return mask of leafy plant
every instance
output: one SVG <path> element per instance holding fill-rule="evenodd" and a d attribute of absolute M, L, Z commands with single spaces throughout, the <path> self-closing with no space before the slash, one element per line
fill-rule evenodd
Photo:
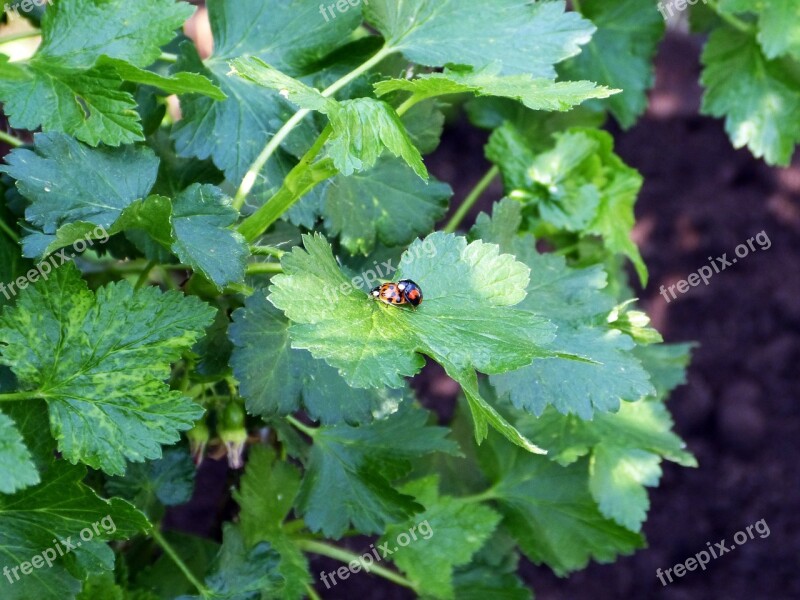
<path fill-rule="evenodd" d="M 370 0 L 330 16 L 311 0 L 207 0 L 215 52 L 205 59 L 178 30 L 194 10 L 177 0 L 56 0 L 33 32 L 42 42 L 31 57 L 0 55 L 0 100 L 14 134 L 0 135 L 13 149 L 4 159 L 0 243 L 0 539 L 9 573 L 0 579 L 3 598 L 314 598 L 325 591 L 310 570 L 308 555 L 323 555 L 388 579 L 426 598 L 533 597 L 515 571 L 520 555 L 563 576 L 594 561 L 607 562 L 643 546 L 642 527 L 663 458 L 688 467 L 696 463 L 674 432 L 665 400 L 683 378 L 691 347 L 665 344 L 630 297 L 626 260 L 645 285 L 648 268 L 630 237 L 641 176 L 614 153 L 612 136 L 599 129 L 608 114 L 628 128 L 643 114 L 652 77 L 652 56 L 665 27 L 649 0 L 536 1 Z M 733 142 L 772 163 L 787 164 L 800 135 L 799 21 L 792 3 L 729 0 L 696 7 L 694 26 L 711 32 L 703 57 L 704 112 L 724 118 Z M 190 453 L 199 464 L 207 452 L 227 455 L 231 469 L 245 468 L 233 497 L 240 510 L 218 541 L 160 531 L 166 508 L 188 502 L 195 485 Z M 446 115 L 463 108 L 475 126 L 492 130 L 484 152 L 492 166 L 440 229 L 454 191 L 428 172 L 424 158 L 438 147 Z M 409 386 L 428 362 L 438 363 L 464 392 L 453 419 L 439 424 Z M 424 522 L 432 533 L 370 565 L 340 539 L 352 534 L 375 535 L 374 545 L 389 547 Z M 419 308 L 385 306 L 368 295 L 373 284 L 412 278 L 425 293 Z M 499 175 L 504 195 L 466 231 L 465 216 Z M 80 536 L 84 544 L 42 569 L 34 559 L 62 539 Z M 115 528 L 91 531 L 106 516 Z"/>

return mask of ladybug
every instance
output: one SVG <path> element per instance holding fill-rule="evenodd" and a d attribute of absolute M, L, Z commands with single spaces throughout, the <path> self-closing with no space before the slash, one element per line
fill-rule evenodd
<path fill-rule="evenodd" d="M 370 293 L 372 297 L 386 304 L 399 305 L 405 304 L 407 301 L 406 299 L 399 289 L 398 284 L 394 283 L 384 283 L 372 289 Z"/>
<path fill-rule="evenodd" d="M 421 290 L 417 284 L 410 280 L 402 280 L 397 283 L 384 283 L 372 289 L 370 293 L 373 298 L 387 304 L 399 306 L 399 305 L 410 304 L 415 310 L 422 300 L 422 294 Z"/>
<path fill-rule="evenodd" d="M 423 298 L 422 292 L 419 286 L 413 281 L 409 279 L 398 281 L 397 287 L 407 302 L 415 308 L 422 302 Z"/>

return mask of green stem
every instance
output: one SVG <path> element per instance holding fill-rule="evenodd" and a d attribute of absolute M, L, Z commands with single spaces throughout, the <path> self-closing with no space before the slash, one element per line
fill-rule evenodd
<path fill-rule="evenodd" d="M 580 0 L 572 0 L 572 3 L 573 11 L 580 13 L 582 13 L 581 4 L 580 5 Z"/>
<path fill-rule="evenodd" d="M 20 243 L 20 239 L 17 233 L 4 221 L 0 218 L 0 229 L 11 239 L 16 243 Z"/>
<path fill-rule="evenodd" d="M 717 0 L 706 0 L 706 2 L 719 17 L 734 28 L 746 34 L 754 34 L 754 27 L 737 17 L 722 10 L 719 6 Z"/>
<path fill-rule="evenodd" d="M 177 54 L 162 52 L 158 60 L 162 62 L 177 63 L 178 59 Z"/>
<path fill-rule="evenodd" d="M 271 256 L 280 259 L 286 252 L 275 247 L 269 246 L 251 245 L 250 250 L 251 254 L 257 256 L 262 255 Z"/>
<path fill-rule="evenodd" d="M 279 263 L 252 263 L 247 265 L 246 271 L 246 275 L 269 274 L 281 273 L 284 271 Z"/>
<path fill-rule="evenodd" d="M 332 132 L 332 127 L 328 125 L 297 165 L 288 173 L 281 186 L 274 196 L 238 226 L 238 231 L 250 242 L 254 241 L 274 223 L 282 214 L 316 185 L 334 175 L 338 172 L 329 159 L 324 159 L 315 164 L 311 164 L 321 151 Z"/>
<path fill-rule="evenodd" d="M 260 173 L 270 158 L 292 131 L 311 111 L 307 109 L 301 109 L 294 114 L 276 133 L 268 142 L 245 175 L 239 188 L 234 198 L 233 206 L 240 211 L 247 197 L 254 186 Z M 330 97 L 360 76 L 378 64 L 395 51 L 392 47 L 385 46 L 374 55 L 358 67 L 341 78 L 322 91 L 323 96 Z"/>
<path fill-rule="evenodd" d="M 8 35 L 9 36 L 0 37 L 0 45 L 24 39 L 41 36 L 41 31 L 34 30 L 32 31 L 26 31 Z"/>
<path fill-rule="evenodd" d="M 149 276 L 153 268 L 158 264 L 156 260 L 150 260 L 142 271 L 137 280 L 134 287 L 135 289 L 139 289 L 146 284 L 149 279 Z"/>
<path fill-rule="evenodd" d="M 477 184 L 457 210 L 443 230 L 448 233 L 454 233 L 460 224 L 483 193 L 498 175 L 500 171 L 498 166 L 494 165 Z"/>
<path fill-rule="evenodd" d="M 22 392 L 4 393 L 0 394 L 0 402 L 8 402 L 24 400 L 28 400 L 44 398 L 46 396 L 41 391 L 35 390 L 33 391 Z"/>
<path fill-rule="evenodd" d="M 307 552 L 329 557 L 344 563 L 357 562 L 361 564 L 361 557 L 353 552 L 321 542 L 313 540 L 297 540 L 298 547 Z M 413 582 L 393 571 L 380 566 L 376 564 L 372 564 L 369 568 L 371 573 L 373 573 L 406 588 L 415 589 Z"/>
<path fill-rule="evenodd" d="M 317 429 L 311 428 L 307 426 L 295 418 L 291 415 L 286 415 L 286 420 L 292 425 L 300 431 L 304 433 L 308 436 L 312 438 L 317 434 Z"/>
<path fill-rule="evenodd" d="M 458 499 L 463 502 L 470 503 L 478 503 L 497 498 L 496 497 L 494 487 L 492 487 L 480 493 L 468 496 L 460 497 Z"/>
<path fill-rule="evenodd" d="M 154 539 L 163 550 L 171 559 L 182 572 L 186 578 L 198 591 L 205 599 L 211 597 L 211 593 L 209 589 L 199 581 L 156 527 L 152 530 L 152 535 Z"/>
<path fill-rule="evenodd" d="M 24 146 L 25 142 L 5 132 L 0 131 L 0 140 L 11 146 L 15 148 Z"/>

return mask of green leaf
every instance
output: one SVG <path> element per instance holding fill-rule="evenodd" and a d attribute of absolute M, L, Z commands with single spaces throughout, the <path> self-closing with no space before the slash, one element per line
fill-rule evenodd
<path fill-rule="evenodd" d="M 686 369 L 691 358 L 691 350 L 696 346 L 692 343 L 684 344 L 663 344 L 638 347 L 634 352 L 650 375 L 652 382 L 656 390 L 656 396 L 660 399 L 664 399 L 678 386 L 686 383 Z"/>
<path fill-rule="evenodd" d="M 333 131 L 328 144 L 328 152 L 338 170 L 345 176 L 373 167 L 385 149 L 395 156 L 403 159 L 422 180 L 427 181 L 429 177 L 418 149 L 414 145 L 397 114 L 391 106 L 384 102 L 366 98 L 346 100 L 339 104 L 339 109 L 329 115 Z"/>
<path fill-rule="evenodd" d="M 555 135 L 556 143 L 551 150 L 538 154 L 527 167 L 523 159 L 503 151 L 507 148 L 525 147 L 525 139 L 514 132 L 513 127 L 506 127 L 489 146 L 489 157 L 500 165 L 507 183 L 512 188 L 506 190 L 508 195 L 535 209 L 538 216 L 533 223 L 546 228 L 548 224 L 567 231 L 575 231 L 584 236 L 592 234 L 599 235 L 608 251 L 625 255 L 632 261 L 643 285 L 647 283 L 647 270 L 637 247 L 630 237 L 635 220 L 633 207 L 644 179 L 636 170 L 628 166 L 615 154 L 613 137 L 606 132 L 594 129 L 572 129 Z"/>
<path fill-rule="evenodd" d="M 169 375 L 171 363 L 192 346 L 213 317 L 213 309 L 196 298 L 185 297 L 176 292 L 162 293 L 155 288 L 135 290 L 126 282 L 111 284 L 92 293 L 70 263 L 54 271 L 46 281 L 41 281 L 21 292 L 15 308 L 6 307 L 0 319 L 1 363 L 12 368 L 22 388 L 47 400 L 51 430 L 63 455 L 73 463 L 80 461 L 112 475 L 125 473 L 125 459 L 135 462 L 161 457 L 161 444 L 171 444 L 203 414 L 202 408 L 176 390 L 171 392 L 163 382 Z"/>
<path fill-rule="evenodd" d="M 238 220 L 238 213 L 231 205 L 231 199 L 214 186 L 194 184 L 175 198 L 172 207 L 172 224 L 173 242 L 170 248 L 182 262 L 191 266 L 213 282 L 220 290 L 230 283 L 244 281 L 246 262 L 249 251 L 243 236 L 229 228 Z"/>
<path fill-rule="evenodd" d="M 283 523 L 290 512 L 300 486 L 300 476 L 297 470 L 287 462 L 277 461 L 273 450 L 255 446 L 249 455 L 246 471 L 241 481 L 240 491 L 233 496 L 241 507 L 240 521 L 245 540 L 250 547 L 266 540 L 280 555 L 278 571 L 284 578 L 284 586 L 275 593 L 284 600 L 300 600 L 305 597 L 307 585 L 312 584 L 308 562 L 303 553 L 283 529 Z"/>
<path fill-rule="evenodd" d="M 40 126 L 45 130 L 63 131 L 95 147 L 101 142 L 115 146 L 144 138 L 133 96 L 121 89 L 122 82 L 120 70 L 136 76 L 135 81 L 144 77 L 140 69 L 154 62 L 160 54 L 160 46 L 174 38 L 174 32 L 193 11 L 189 5 L 168 0 L 145 0 L 132 4 L 119 0 L 76 0 L 51 6 L 42 21 L 42 43 L 34 57 L 24 67 L 0 70 L 0 98 L 14 128 L 34 130 Z M 200 80 L 191 78 L 196 86 Z"/>
<path fill-rule="evenodd" d="M 161 506 L 173 506 L 183 504 L 189 501 L 194 490 L 195 466 L 188 452 L 183 449 L 171 449 L 166 451 L 161 459 L 146 463 L 136 463 L 129 465 L 125 477 L 108 478 L 105 488 L 110 495 L 118 496 L 130 501 L 154 520 L 159 520 L 164 515 Z"/>
<path fill-rule="evenodd" d="M 423 364 L 422 352 L 457 370 L 472 367 L 484 372 L 500 372 L 529 363 L 532 358 L 545 352 L 541 347 L 552 339 L 552 329 L 546 321 L 510 307 L 523 300 L 530 271 L 511 256 L 500 254 L 497 246 L 476 241 L 468 245 L 465 239 L 450 234 L 434 233 L 424 240 L 413 243 L 403 256 L 396 279 L 411 278 L 421 286 L 425 300 L 416 311 L 379 304 L 351 284 L 336 263 L 329 245 L 321 236 L 304 236 L 304 249 L 296 248 L 282 259 L 284 274 L 273 278 L 270 301 L 286 313 L 293 324 L 290 330 L 294 347 L 307 349 L 339 370 L 350 385 L 361 387 L 383 385 L 402 387 L 402 377 L 415 374 Z M 306 299 L 326 289 L 341 289 L 336 302 L 310 303 Z"/>
<path fill-rule="evenodd" d="M 7 173 L 16 180 L 16 187 L 30 202 L 25 218 L 45 235 L 35 234 L 24 240 L 26 255 L 33 256 L 44 254 L 60 228 L 70 223 L 81 222 L 110 229 L 123 210 L 136 200 L 145 197 L 155 182 L 159 161 L 151 150 L 145 147 L 129 146 L 117 149 L 109 148 L 90 148 L 63 134 L 36 134 L 34 141 L 34 150 L 16 149 L 6 157 L 7 165 L 0 166 L 0 170 Z"/>
<path fill-rule="evenodd" d="M 38 472 L 31 455 L 14 421 L 5 414 L 0 413 L 0 492 L 4 494 L 12 494 L 22 489 L 40 483 L 40 478 Z"/>
<path fill-rule="evenodd" d="M 504 525 L 517 541 L 524 554 L 535 564 L 546 564 L 559 576 L 584 568 L 591 559 L 604 563 L 613 561 L 619 554 L 626 555 L 645 545 L 642 537 L 603 517 L 590 494 L 587 483 L 588 465 L 585 460 L 565 467 L 544 457 L 525 452 L 494 436 L 479 450 L 484 470 L 493 482 L 490 492 L 504 518 Z"/>
<path fill-rule="evenodd" d="M 298 410 L 302 404 L 312 418 L 327 424 L 344 422 L 357 423 L 371 420 L 375 414 L 400 401 L 387 391 L 351 388 L 336 370 L 323 361 L 313 358 L 308 351 L 290 348 L 289 321 L 266 299 L 266 293 L 260 292 L 248 297 L 244 307 L 235 312 L 229 334 L 235 346 L 231 360 L 231 364 L 249 413 L 268 418 L 273 416 L 290 414 Z"/>
<path fill-rule="evenodd" d="M 443 66 L 449 63 L 469 65 L 478 68 L 497 62 L 502 63 L 502 74 L 527 74 L 534 77 L 555 78 L 554 64 L 578 53 L 581 45 L 588 42 L 594 30 L 593 26 L 574 12 L 565 12 L 565 1 L 521 3 L 516 0 L 496 0 L 491 6 L 491 18 L 487 18 L 486 4 L 480 0 L 413 0 L 399 3 L 394 0 L 371 0 L 362 7 L 367 21 L 383 34 L 389 47 L 400 52 L 412 62 L 432 67 Z"/>
<path fill-rule="evenodd" d="M 758 33 L 757 37 L 765 54 L 768 58 L 773 59 L 785 54 L 790 54 L 796 58 L 800 58 L 800 7 L 791 0 L 771 0 L 767 2 L 763 0 L 723 0 L 719 5 L 720 10 L 729 13 L 749 12 L 758 15 Z"/>
<path fill-rule="evenodd" d="M 411 497 L 396 490 L 391 482 L 409 473 L 412 464 L 411 460 L 436 451 L 455 453 L 458 446 L 444 438 L 448 430 L 426 425 L 429 414 L 422 410 L 407 407 L 387 418 L 357 427 L 342 425 L 321 428 L 316 432 L 306 472 L 297 499 L 296 507 L 312 531 L 322 531 L 326 537 L 340 538 L 350 526 L 365 534 L 382 533 L 389 524 L 405 520 L 424 508 Z"/>
<path fill-rule="evenodd" d="M 400 488 L 401 492 L 411 495 L 426 508 L 423 512 L 404 522 L 391 525 L 379 541 L 379 545 L 387 543 L 396 550 L 392 555 L 392 560 L 415 585 L 415 589 L 425 597 L 444 599 L 454 599 L 453 571 L 455 567 L 467 564 L 490 536 L 500 521 L 500 515 L 487 506 L 438 493 L 438 477 L 434 475 L 406 484 Z M 402 534 L 411 541 L 404 546 L 397 549 L 396 542 Z"/>
<path fill-rule="evenodd" d="M 553 355 L 545 346 L 553 339 L 553 328 L 547 320 L 514 308 L 524 297 L 530 270 L 509 255 L 499 253 L 497 246 L 476 241 L 468 245 L 465 239 L 450 234 L 434 233 L 423 240 L 416 240 L 403 256 L 396 280 L 410 278 L 420 285 L 426 300 L 414 311 L 379 303 L 349 282 L 338 266 L 328 243 L 320 236 L 304 236 L 305 250 L 297 248 L 282 258 L 284 273 L 273 278 L 270 301 L 284 312 L 293 323 L 289 330 L 293 347 L 306 349 L 339 370 L 349 385 L 356 387 L 401 387 L 405 376 L 414 375 L 424 364 L 423 353 L 438 362 L 467 390 L 476 418 L 476 438 L 483 440 L 489 422 L 510 439 L 533 451 L 535 447 L 516 432 L 480 397 L 474 372 L 501 373 L 530 364 L 533 358 Z M 336 302 L 309 303 L 305 299 L 319 294 L 320 290 L 338 291 Z"/>
<path fill-rule="evenodd" d="M 639 531 L 645 518 L 649 503 L 644 486 L 657 485 L 661 473 L 659 464 L 662 457 L 690 468 L 697 465 L 693 456 L 685 451 L 685 443 L 671 431 L 673 423 L 664 404 L 653 400 L 645 400 L 635 403 L 624 403 L 617 414 L 599 414 L 591 421 L 584 421 L 572 416 L 565 416 L 549 409 L 537 419 L 524 416 L 516 421 L 517 426 L 530 437 L 549 451 L 548 457 L 564 465 L 570 464 L 591 452 L 589 486 L 604 515 L 634 531 Z"/>
<path fill-rule="evenodd" d="M 726 28 L 718 28 L 709 38 L 702 56 L 704 69 L 701 81 L 706 88 L 701 111 L 705 114 L 725 118 L 725 128 L 736 148 L 747 146 L 756 158 L 763 158 L 769 164 L 786 166 L 790 164 L 795 145 L 800 139 L 800 85 L 784 63 L 769 60 L 763 54 L 754 37 Z"/>
<path fill-rule="evenodd" d="M 556 82 L 546 78 L 532 78 L 528 75 L 500 75 L 501 66 L 498 62 L 477 71 L 461 67 L 454 67 L 446 69 L 441 73 L 424 74 L 415 79 L 394 79 L 382 81 L 375 84 L 375 92 L 380 96 L 397 91 L 410 92 L 416 101 L 445 95 L 471 93 L 477 96 L 489 96 L 511 98 L 534 110 L 566 111 L 590 98 L 606 98 L 620 91 L 598 86 L 590 81 L 576 81 Z"/>
<path fill-rule="evenodd" d="M 374 250 L 377 240 L 387 246 L 404 246 L 433 229 L 436 222 L 444 216 L 452 190 L 448 184 L 434 180 L 426 184 L 419 179 L 411 168 L 398 159 L 381 158 L 373 169 L 349 176 L 339 175 L 331 179 L 324 187 L 322 213 L 325 219 L 325 225 L 330 235 L 339 237 L 341 243 L 353 254 L 360 253 L 367 255 Z"/>
<path fill-rule="evenodd" d="M 195 73 L 181 72 L 166 76 L 137 67 L 123 60 L 109 58 L 104 56 L 99 59 L 98 64 L 112 66 L 122 80 L 130 82 L 156 87 L 170 94 L 199 94 L 217 100 L 225 100 L 227 96 L 207 78 Z"/>
<path fill-rule="evenodd" d="M 59 2 L 49 7 L 42 22 L 43 42 L 37 53 L 37 58 L 75 68 L 89 68 L 103 55 L 123 60 L 142 67 L 152 64 L 161 55 L 160 47 L 173 39 L 175 32 L 193 12 L 193 8 L 185 3 L 172 0 L 142 0 L 133 4 L 122 0 L 73 0 L 69 2 Z"/>
<path fill-rule="evenodd" d="M 617 410 L 621 399 L 633 401 L 654 393 L 647 373 L 631 353 L 634 343 L 629 337 L 610 327 L 605 316 L 613 309 L 614 300 L 602 291 L 606 286 L 606 275 L 599 266 L 582 269 L 568 268 L 563 257 L 551 254 L 538 254 L 531 236 L 517 237 L 521 222 L 521 206 L 507 198 L 495 206 L 492 218 L 482 213 L 478 218 L 474 233 L 486 240 L 499 242 L 503 251 L 512 252 L 531 269 L 531 279 L 521 306 L 552 320 L 558 327 L 552 347 L 563 355 L 534 360 L 530 365 L 508 373 L 492 375 L 490 379 L 500 396 L 509 396 L 515 406 L 538 415 L 550 404 L 562 413 L 576 413 L 587 420 L 597 411 Z"/>
<path fill-rule="evenodd" d="M 327 151 L 338 171 L 347 176 L 373 167 L 385 149 L 404 160 L 420 178 L 427 181 L 428 176 L 419 151 L 414 145 L 398 115 L 388 103 L 368 98 L 361 98 L 339 102 L 323 96 L 320 92 L 278 71 L 258 58 L 249 57 L 232 61 L 231 65 L 236 75 L 266 88 L 277 90 L 288 100 L 303 109 L 319 111 L 329 117 L 332 130 L 327 146 Z"/>
<path fill-rule="evenodd" d="M 647 108 L 647 91 L 652 87 L 654 80 L 653 59 L 659 42 L 665 31 L 664 20 L 650 0 L 585 0 L 580 3 L 580 12 L 598 28 L 591 40 L 582 50 L 580 54 L 564 64 L 559 70 L 568 79 L 582 79 L 587 78 L 610 87 L 623 89 L 622 93 L 603 102 L 623 127 L 631 127 Z"/>
<path fill-rule="evenodd" d="M 497 530 L 476 555 L 468 566 L 457 569 L 455 574 L 456 596 L 459 600 L 482 600 L 488 597 L 494 600 L 533 600 L 532 589 L 522 582 L 517 573 L 519 561 L 515 540 L 502 528 Z"/>
<path fill-rule="evenodd" d="M 102 142 L 114 146 L 130 143 L 143 139 L 143 132 L 133 95 L 121 90 L 122 82 L 115 69 L 107 66 L 81 70 L 62 67 L 58 61 L 51 63 L 31 60 L 25 71 L 26 77 L 24 81 L 12 81 L 0 80 L 0 99 L 13 127 L 21 129 L 36 130 L 41 126 L 45 132 L 65 132 L 94 147 Z"/>
<path fill-rule="evenodd" d="M 206 578 L 205 583 L 215 600 L 255 600 L 259 598 L 273 598 L 275 592 L 282 584 L 282 578 L 278 571 L 279 555 L 268 543 L 260 543 L 251 549 L 247 546 L 243 533 L 239 527 L 226 523 L 223 529 L 223 544 L 209 574 Z M 177 600 L 202 600 L 206 596 L 180 596 Z"/>
<path fill-rule="evenodd" d="M 0 579 L 0 595 L 6 600 L 43 600 L 74 599 L 81 588 L 81 582 L 92 572 L 111 571 L 114 566 L 114 553 L 105 541 L 127 539 L 150 528 L 147 519 L 132 506 L 122 499 L 103 500 L 82 481 L 86 475 L 86 467 L 70 465 L 54 456 L 54 444 L 49 435 L 43 435 L 44 415 L 43 405 L 32 402 L 17 402 L 12 410 L 12 416 L 19 425 L 28 447 L 34 448 L 41 476 L 39 484 L 11 495 L 0 495 L 0 530 L 5 564 L 10 569 L 11 583 L 5 576 Z M 15 567 L 36 560 L 42 562 L 27 575 Z"/>
<path fill-rule="evenodd" d="M 261 0 L 241 0 L 234 6 L 226 0 L 212 0 L 207 3 L 214 41 L 214 53 L 208 60 L 200 61 L 193 44 L 182 44 L 179 69 L 203 74 L 217 84 L 229 98 L 222 103 L 194 96 L 181 97 L 183 118 L 172 131 L 180 156 L 212 157 L 216 165 L 224 171 L 229 180 L 240 181 L 267 141 L 296 110 L 276 92 L 265 92 L 263 88 L 228 74 L 230 70 L 229 61 L 240 56 L 253 56 L 290 75 L 312 73 L 316 62 L 346 42 L 361 21 L 360 11 L 352 9 L 327 22 L 320 13 L 319 3 L 308 0 L 289 2 L 266 3 Z M 298 157 L 302 156 L 319 133 L 311 121 L 306 118 L 283 143 L 283 148 Z"/>

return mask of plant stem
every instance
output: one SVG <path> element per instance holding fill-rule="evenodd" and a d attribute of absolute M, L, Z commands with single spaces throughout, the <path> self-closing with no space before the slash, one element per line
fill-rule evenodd
<path fill-rule="evenodd" d="M 470 503 L 478 503 L 497 498 L 496 497 L 494 487 L 491 487 L 484 491 L 473 495 L 461 497 L 458 498 L 460 501 Z"/>
<path fill-rule="evenodd" d="M 724 11 L 720 8 L 717 0 L 706 0 L 706 2 L 719 17 L 734 28 L 744 33 L 751 34 L 754 32 L 754 28 L 749 24 L 735 16 Z"/>
<path fill-rule="evenodd" d="M 454 233 L 462 221 L 476 202 L 500 172 L 498 166 L 494 165 L 484 176 L 473 189 L 446 225 L 444 231 L 448 233 Z"/>
<path fill-rule="evenodd" d="M 360 563 L 360 556 L 350 551 L 318 541 L 312 540 L 297 540 L 297 545 L 304 551 L 329 557 L 340 561 L 344 563 L 349 563 L 355 561 Z M 406 588 L 415 589 L 413 582 L 393 571 L 372 563 L 369 571 L 386 579 Z"/>
<path fill-rule="evenodd" d="M 334 175 L 338 172 L 329 159 L 325 159 L 315 164 L 311 164 L 321 150 L 332 132 L 332 128 L 329 124 L 320 135 L 314 144 L 296 166 L 288 173 L 281 186 L 274 196 L 238 226 L 238 230 L 248 241 L 252 242 L 265 231 L 291 206 L 316 185 Z"/>
<path fill-rule="evenodd" d="M 573 11 L 580 13 L 582 13 L 582 11 L 581 7 L 580 0 L 572 0 L 572 5 Z"/>
<path fill-rule="evenodd" d="M 211 596 L 210 590 L 198 580 L 176 552 L 163 536 L 156 526 L 152 532 L 153 538 L 163 550 L 172 560 L 175 564 L 182 572 L 186 578 L 198 591 L 205 599 Z"/>
<path fill-rule="evenodd" d="M 280 259 L 286 252 L 275 247 L 270 246 L 250 245 L 250 251 L 252 255 L 265 255 L 274 257 Z"/>
<path fill-rule="evenodd" d="M 41 31 L 35 30 L 30 31 L 26 31 L 8 35 L 9 36 L 0 37 L 0 45 L 24 39 L 41 36 Z"/>
<path fill-rule="evenodd" d="M 2 131 L 0 131 L 0 140 L 11 146 L 15 148 L 24 146 L 26 143 L 12 135 Z"/>
<path fill-rule="evenodd" d="M 246 271 L 246 275 L 267 274 L 281 273 L 284 271 L 279 263 L 252 263 L 247 265 Z"/>
<path fill-rule="evenodd" d="M 286 415 L 286 420 L 292 425 L 300 431 L 304 433 L 309 437 L 314 438 L 317 433 L 317 429 L 311 428 L 307 426 L 295 418 L 291 415 Z"/>
<path fill-rule="evenodd" d="M 20 239 L 17 233 L 4 221 L 0 218 L 0 229 L 12 240 L 16 243 L 20 243 Z"/>
<path fill-rule="evenodd" d="M 162 52 L 158 60 L 164 62 L 173 63 L 177 63 L 178 59 L 177 54 Z"/>
<path fill-rule="evenodd" d="M 22 392 L 4 393 L 0 394 L 0 402 L 6 402 L 37 399 L 46 397 L 40 390 L 35 390 L 33 391 Z"/>
<path fill-rule="evenodd" d="M 145 267 L 142 271 L 137 280 L 134 287 L 136 289 L 140 289 L 148 280 L 151 272 L 153 268 L 157 265 L 157 261 L 151 260 Z"/>
<path fill-rule="evenodd" d="M 275 134 L 268 142 L 245 175 L 239 188 L 234 198 L 233 207 L 240 211 L 248 195 L 254 186 L 258 176 L 270 158 L 292 131 L 311 111 L 307 109 L 301 109 L 294 114 Z M 330 97 L 361 75 L 375 66 L 395 51 L 392 47 L 384 46 L 374 55 L 355 69 L 338 80 L 321 92 L 323 96 Z"/>

